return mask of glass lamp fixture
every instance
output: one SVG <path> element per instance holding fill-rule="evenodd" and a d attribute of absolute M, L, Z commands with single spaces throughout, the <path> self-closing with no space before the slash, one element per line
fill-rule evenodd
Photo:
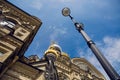
<path fill-rule="evenodd" d="M 70 16 L 70 9 L 66 7 L 62 9 L 62 12 L 63 16 Z"/>

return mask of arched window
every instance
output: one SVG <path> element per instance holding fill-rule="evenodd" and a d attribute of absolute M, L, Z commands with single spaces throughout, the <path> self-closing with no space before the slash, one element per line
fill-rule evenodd
<path fill-rule="evenodd" d="M 0 25 L 3 26 L 7 26 L 11 28 L 13 28 L 15 25 L 16 24 L 10 21 L 0 21 Z"/>
<path fill-rule="evenodd" d="M 0 18 L 0 26 L 6 27 L 4 26 L 6 26 L 10 28 L 13 28 L 17 23 L 18 22 L 14 20 L 14 19 L 6 17 L 3 15 L 1 15 Z"/>

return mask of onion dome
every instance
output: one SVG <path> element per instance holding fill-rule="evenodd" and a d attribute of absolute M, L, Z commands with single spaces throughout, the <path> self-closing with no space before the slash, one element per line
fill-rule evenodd
<path fill-rule="evenodd" d="M 49 49 L 52 49 L 57 51 L 61 53 L 62 51 L 62 50 L 60 46 L 56 44 L 51 44 L 53 45 L 50 45 Z"/>
<path fill-rule="evenodd" d="M 47 55 L 55 56 L 54 57 L 58 58 L 58 56 L 60 56 L 62 51 L 60 46 L 54 43 L 50 45 L 48 49 L 45 53 L 45 57 Z"/>

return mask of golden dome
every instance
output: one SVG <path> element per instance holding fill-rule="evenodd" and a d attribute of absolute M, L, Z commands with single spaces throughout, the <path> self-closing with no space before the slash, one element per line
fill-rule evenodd
<path fill-rule="evenodd" d="M 52 43 L 49 47 L 47 51 L 45 51 L 45 55 L 51 55 L 51 54 L 56 56 L 57 59 L 60 55 L 61 55 L 62 51 L 60 46 L 55 43 Z"/>
<path fill-rule="evenodd" d="M 53 45 L 50 45 L 49 49 L 51 49 L 59 51 L 61 54 L 62 50 L 60 46 L 56 44 L 51 44 Z"/>

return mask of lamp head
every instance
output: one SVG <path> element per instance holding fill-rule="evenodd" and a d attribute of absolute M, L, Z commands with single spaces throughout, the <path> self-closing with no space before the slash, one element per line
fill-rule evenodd
<path fill-rule="evenodd" d="M 66 18 L 66 16 L 70 16 L 70 9 L 66 7 L 62 9 L 62 13 L 64 17 L 65 16 Z"/>

